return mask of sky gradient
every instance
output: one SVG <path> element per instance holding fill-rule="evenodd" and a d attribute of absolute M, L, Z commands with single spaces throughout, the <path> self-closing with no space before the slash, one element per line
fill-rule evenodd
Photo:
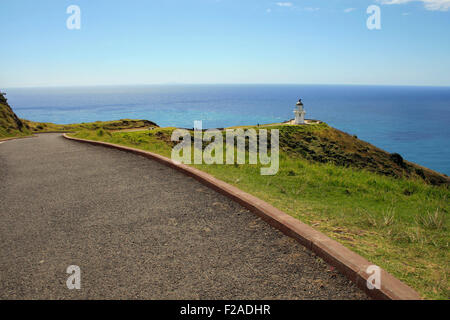
<path fill-rule="evenodd" d="M 0 28 L 2 32 L 0 55 L 0 88 L 38 86 L 119 85 L 167 83 L 252 83 L 423 85 L 450 86 L 450 0 L 305 0 L 301 1 L 229 0 L 133 0 L 126 1 L 52 0 L 30 1 L 26 0 L 2 0 L 0 14 Z M 366 27 L 367 7 L 373 4 L 381 7 L 381 30 L 370 30 Z M 69 5 L 78 5 L 81 10 L 81 30 L 69 30 L 66 26 L 67 15 L 66 10 Z"/>

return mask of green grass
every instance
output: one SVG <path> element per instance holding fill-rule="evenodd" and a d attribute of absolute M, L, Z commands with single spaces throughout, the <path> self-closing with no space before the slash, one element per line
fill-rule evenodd
<path fill-rule="evenodd" d="M 31 132 L 26 130 L 21 131 L 16 129 L 6 128 L 2 126 L 1 125 L 3 124 L 0 123 L 0 141 L 5 140 L 7 140 L 11 138 L 24 137 L 31 136 Z"/>
<path fill-rule="evenodd" d="M 99 129 L 110 130 L 120 130 L 141 128 L 143 129 L 149 127 L 157 127 L 157 125 L 151 121 L 145 120 L 124 119 L 111 121 L 100 121 L 87 123 L 71 124 L 64 125 L 51 123 L 40 122 L 36 122 L 22 119 L 25 125 L 27 125 L 30 130 L 35 133 L 56 132 L 74 132 L 82 130 L 95 130 Z"/>
<path fill-rule="evenodd" d="M 449 238 L 448 225 L 449 195 L 448 184 L 434 186 L 415 176 L 407 178 L 389 176 L 354 167 L 340 166 L 330 162 L 321 163 L 299 156 L 287 148 L 280 151 L 280 170 L 276 176 L 260 176 L 260 165 L 194 165 L 198 168 L 216 177 L 258 197 L 326 234 L 386 270 L 418 291 L 425 299 L 449 299 Z M 139 132 L 80 131 L 74 135 L 81 138 L 105 141 L 148 150 L 170 158 L 172 145 L 170 138 L 173 128 L 161 128 Z M 318 135 L 323 134 L 327 126 L 313 126 L 302 129 Z"/>

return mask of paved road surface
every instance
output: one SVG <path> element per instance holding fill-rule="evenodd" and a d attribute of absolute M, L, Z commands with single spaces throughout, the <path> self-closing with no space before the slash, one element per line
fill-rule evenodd
<path fill-rule="evenodd" d="M 0 144 L 0 299 L 11 299 L 191 299 L 358 299 L 366 297 L 344 277 L 334 272 L 330 272 L 323 262 L 294 241 L 268 225 L 239 205 L 194 180 L 160 164 L 139 156 L 119 151 L 65 140 L 58 134 L 47 134 L 34 138 L 10 141 Z M 81 290 L 68 290 L 66 268 L 70 265 L 78 265 L 81 269 Z"/>

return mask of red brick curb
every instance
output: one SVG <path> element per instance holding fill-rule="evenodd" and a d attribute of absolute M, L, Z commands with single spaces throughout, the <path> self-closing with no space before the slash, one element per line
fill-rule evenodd
<path fill-rule="evenodd" d="M 367 286 L 367 280 L 370 275 L 366 273 L 367 267 L 374 264 L 318 231 L 283 212 L 262 200 L 195 168 L 182 164 L 177 164 L 168 158 L 151 152 L 104 142 L 95 141 L 70 137 L 64 134 L 64 138 L 76 141 L 122 150 L 146 157 L 164 164 L 192 177 L 222 194 L 234 200 L 260 217 L 268 223 L 299 242 L 330 264 L 334 266 L 370 296 L 375 299 L 400 300 L 419 300 L 420 296 L 417 292 L 381 268 L 381 288 L 369 290 Z"/>

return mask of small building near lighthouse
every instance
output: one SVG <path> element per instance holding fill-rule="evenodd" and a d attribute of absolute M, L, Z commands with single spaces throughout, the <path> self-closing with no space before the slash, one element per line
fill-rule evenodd
<path fill-rule="evenodd" d="M 296 105 L 296 107 L 294 110 L 295 119 L 294 120 L 294 124 L 297 125 L 305 124 L 305 119 L 306 111 L 304 110 L 304 106 L 300 98 Z"/>

